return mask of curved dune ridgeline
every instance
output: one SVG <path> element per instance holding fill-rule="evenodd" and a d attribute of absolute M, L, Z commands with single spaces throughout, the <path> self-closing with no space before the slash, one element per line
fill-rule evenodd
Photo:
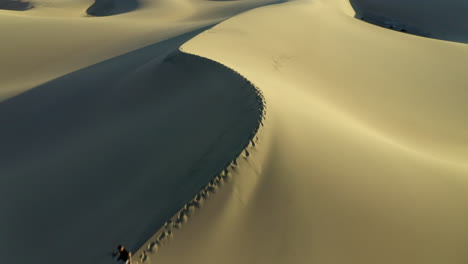
<path fill-rule="evenodd" d="M 263 94 L 259 90 L 255 90 L 257 104 L 263 110 L 257 126 L 250 136 L 250 140 L 248 144 L 243 144 L 243 150 L 228 164 L 226 164 L 223 170 L 212 177 L 212 178 L 206 185 L 201 188 L 199 192 L 169 219 L 164 224 L 134 255 L 133 264 L 142 263 L 152 263 L 151 260 L 163 246 L 168 244 L 179 231 L 197 211 L 198 209 L 202 208 L 209 198 L 214 195 L 213 199 L 217 199 L 218 205 L 226 202 L 226 194 L 231 194 L 238 191 L 240 195 L 245 195 L 255 189 L 256 184 L 251 183 L 256 181 L 255 177 L 248 180 L 249 184 L 242 186 L 238 183 L 246 180 L 233 178 L 244 172 L 249 174 L 249 170 L 255 170 L 259 169 L 255 161 L 261 160 L 263 148 L 258 149 L 257 145 L 267 140 L 262 133 L 259 133 L 259 129 L 264 126 L 266 112 Z M 204 235 L 198 233 L 196 238 L 200 238 Z M 217 208 L 218 211 L 223 211 L 223 208 Z M 252 155 L 256 155 L 256 159 L 252 159 Z M 209 204 L 207 210 L 214 205 Z"/>
<path fill-rule="evenodd" d="M 144 243 L 157 229 L 232 161 L 251 141 L 261 121 L 263 104 L 254 87 L 242 77 L 223 66 L 209 60 L 177 51 L 177 47 L 199 31 L 174 38 L 100 63 L 51 81 L 0 104 L 0 121 L 2 125 L 0 132 L 0 194 L 0 208 L 6 217 L 2 217 L 0 228 L 2 236 L 0 248 L 7 251 L 3 261 L 14 263 L 31 263 L 38 259 L 47 259 L 47 263 L 113 263 L 106 253 L 120 242 L 133 249 Z M 28 244 L 34 245 L 24 254 L 24 242 L 17 237 L 27 237 Z M 75 252 L 85 246 L 85 251 Z"/>
<path fill-rule="evenodd" d="M 433 38 L 459 42 L 468 43 L 468 1 L 452 0 L 441 1 L 435 0 L 415 0 L 411 1 L 399 0 L 390 1 L 384 0 L 349 0 L 356 12 L 356 18 L 360 19 L 367 22 L 398 31 Z"/>

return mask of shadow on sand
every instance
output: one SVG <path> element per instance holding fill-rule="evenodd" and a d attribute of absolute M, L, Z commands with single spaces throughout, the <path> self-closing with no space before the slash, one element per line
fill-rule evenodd
<path fill-rule="evenodd" d="M 11 10 L 19 11 L 23 11 L 31 9 L 33 7 L 31 3 L 17 0 L 0 0 L 0 9 Z"/>
<path fill-rule="evenodd" d="M 263 109 L 263 105 L 253 86 L 244 78 L 218 63 L 178 51 L 179 46 L 205 29 L 179 36 L 129 53 L 63 76 L 0 103 L 0 210 L 2 214 L 0 221 L 0 247 L 7 253 L 1 258 L 6 263 L 34 263 L 41 259 L 53 264 L 115 263 L 106 253 L 120 242 L 132 249 L 138 248 L 203 187 L 227 166 L 248 145 L 259 125 Z"/>
<path fill-rule="evenodd" d="M 139 7 L 139 0 L 95 0 L 95 3 L 89 7 L 86 11 L 88 15 L 97 16 L 107 16 L 125 13 L 135 10 Z"/>
<path fill-rule="evenodd" d="M 468 43 L 468 3 L 458 0 L 448 0 L 443 3 L 436 1 L 416 0 L 412 1 L 400 0 L 349 0 L 356 13 L 355 18 L 382 27 L 392 30 L 425 37 L 463 43 Z"/>

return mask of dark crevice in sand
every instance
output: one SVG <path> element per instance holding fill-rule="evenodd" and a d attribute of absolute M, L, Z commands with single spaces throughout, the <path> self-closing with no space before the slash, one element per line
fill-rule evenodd
<path fill-rule="evenodd" d="M 132 249 L 138 249 L 171 217 L 202 190 L 211 191 L 217 176 L 245 149 L 256 133 L 264 111 L 262 99 L 251 83 L 231 70 L 213 61 L 177 51 L 179 46 L 206 29 L 201 29 L 114 58 L 58 78 L 0 103 L 0 210 L 6 217 L 0 218 L 0 247 L 7 252 L 2 259 L 5 263 L 30 263 L 46 258 L 48 263 L 113 263 L 106 253 L 120 242 Z M 31 247 L 24 253 L 26 240 Z M 212 180 L 211 188 L 204 186 Z M 75 253 L 85 245 L 86 250 Z"/>
<path fill-rule="evenodd" d="M 17 11 L 23 11 L 31 9 L 33 6 L 31 2 L 22 1 L 16 0 L 0 0 L 0 9 L 12 10 Z"/>
<path fill-rule="evenodd" d="M 437 1 L 408 1 L 364 0 L 349 0 L 356 13 L 355 18 L 359 19 L 368 23 L 396 31 L 424 37 L 450 41 L 464 43 L 468 43 L 468 20 L 466 15 L 468 12 L 468 3 L 462 3 L 462 1 L 454 1 L 437 3 Z"/>
<path fill-rule="evenodd" d="M 108 16 L 120 14 L 129 12 L 134 10 L 138 8 L 140 4 L 138 0 L 95 0 L 95 3 L 89 7 L 86 11 L 88 15 L 95 16 Z"/>

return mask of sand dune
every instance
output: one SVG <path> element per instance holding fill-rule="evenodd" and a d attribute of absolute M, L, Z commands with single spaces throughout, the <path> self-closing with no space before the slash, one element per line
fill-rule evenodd
<path fill-rule="evenodd" d="M 15 0 L 0 0 L 0 9 L 13 10 L 22 11 L 30 9 L 33 6 L 28 2 L 21 1 Z"/>
<path fill-rule="evenodd" d="M 126 22 L 105 21 L 101 22 L 77 15 L 86 7 L 85 2 L 69 4 L 65 1 L 50 4 L 43 0 L 30 15 L 14 16 L 10 12 L 0 15 L 7 38 L 1 45 L 3 68 L 1 86 L 4 100 L 0 104 L 0 146 L 0 185 L 2 196 L 0 208 L 9 217 L 2 218 L 0 247 L 6 262 L 27 263 L 45 260 L 50 263 L 114 263 L 108 254 L 119 242 L 135 249 L 142 245 L 158 228 L 236 157 L 251 140 L 257 129 L 263 110 L 262 102 L 255 88 L 245 79 L 221 65 L 203 58 L 178 52 L 178 48 L 189 39 L 206 29 L 205 25 L 224 18 L 225 14 L 207 19 L 200 18 L 176 22 L 170 17 L 171 25 L 151 26 L 151 20 L 142 20 L 136 25 L 123 26 Z M 67 9 L 70 14 L 77 14 L 76 18 L 61 18 L 58 9 Z M 31 40 L 40 32 L 44 38 L 36 41 L 37 46 L 31 47 L 27 40 Z M 29 30 L 18 35 L 17 30 L 25 25 L 32 26 Z M 156 43 L 142 48 L 137 47 L 152 41 Z M 75 253 L 85 245 L 86 252 Z M 93 64 L 109 56 L 113 58 Z M 59 33 L 64 33 L 60 38 L 53 38 Z M 117 56 L 125 50 L 133 51 Z M 82 65 L 88 66 L 71 72 Z M 58 18 L 64 23 L 55 24 Z M 50 12 L 53 18 L 45 17 Z M 22 50 L 21 45 L 30 48 Z"/>
<path fill-rule="evenodd" d="M 97 16 L 105 16 L 118 14 L 128 12 L 137 9 L 140 3 L 136 0 L 131 1 L 127 0 L 95 0 L 94 4 L 88 8 L 86 12 L 90 15 Z"/>
<path fill-rule="evenodd" d="M 467 245 L 468 193 L 467 135 L 466 104 L 467 94 L 464 88 L 467 82 L 464 66 L 468 59 L 467 46 L 403 34 L 378 27 L 354 19 L 355 14 L 348 1 L 296 1 L 291 3 L 261 8 L 235 17 L 197 36 L 182 47 L 184 51 L 207 57 L 225 64 L 250 80 L 264 93 L 268 109 L 265 126 L 259 136 L 260 142 L 248 160 L 238 166 L 231 184 L 222 188 L 181 230 L 173 233 L 173 240 L 153 252 L 142 246 L 138 254 L 145 252 L 148 263 L 299 263 L 466 263 L 468 259 L 464 249 Z"/>
<path fill-rule="evenodd" d="M 37 0 L 33 9 L 23 12 L 16 12 L 0 10 L 0 30 L 2 34 L 2 41 L 0 45 L 0 60 L 3 66 L 0 72 L 0 101 L 32 88 L 45 82 L 111 58 L 179 35 L 217 23 L 231 16 L 260 5 L 272 3 L 276 1 L 264 1 L 248 0 L 228 2 L 172 0 L 142 1 L 139 9 L 115 16 L 97 17 L 87 17 L 86 11 L 93 2 L 86 0 Z"/>
<path fill-rule="evenodd" d="M 468 43 L 468 6 L 468 2 L 457 0 L 439 1 L 431 0 L 409 1 L 365 0 L 351 0 L 351 3 L 355 9 L 357 18 L 382 26 L 405 32 L 428 37 L 465 43 Z"/>
<path fill-rule="evenodd" d="M 0 221 L 0 252 L 9 263 L 29 263 L 45 260 L 54 263 L 114 263 L 106 253 L 121 242 L 135 252 L 134 263 L 351 263 L 362 264 L 467 263 L 468 227 L 468 163 L 467 76 L 468 46 L 464 42 L 464 1 L 435 2 L 366 0 L 227 1 L 189 0 L 140 0 L 135 8 L 116 2 L 95 2 L 98 18 L 86 14 L 93 1 L 37 0 L 36 8 L 23 12 L 0 10 L 0 29 L 4 37 L 0 45 L 0 194 L 0 209 L 8 215 Z"/>
<path fill-rule="evenodd" d="M 253 88 L 246 80 L 227 69 L 208 60 L 180 53 L 169 54 L 180 42 L 194 35 L 192 33 L 112 59 L 49 82 L 0 104 L 0 121 L 3 125 L 0 135 L 1 143 L 0 157 L 2 201 L 0 207 L 9 216 L 3 219 L 0 230 L 2 234 L 1 247 L 8 252 L 5 261 L 19 263 L 30 263 L 37 259 L 47 259 L 51 251 L 55 251 L 53 263 L 82 263 L 92 259 L 94 263 L 105 263 L 112 245 L 124 243 L 131 247 L 141 245 L 152 233 L 189 200 L 217 173 L 221 172 L 252 139 L 262 113 L 262 106 Z M 17 237 L 28 237 L 28 244 L 41 246 L 28 249 L 28 254 L 24 254 L 23 241 Z M 72 258 L 77 246 L 86 245 L 87 250 Z"/>

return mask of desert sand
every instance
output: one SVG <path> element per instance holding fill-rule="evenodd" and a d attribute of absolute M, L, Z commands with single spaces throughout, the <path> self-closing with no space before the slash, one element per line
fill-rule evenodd
<path fill-rule="evenodd" d="M 466 64 L 468 60 L 466 3 L 462 0 L 441 1 L 331 0 L 266 1 L 262 0 L 219 1 L 195 0 L 98 1 L 35 1 L 28 10 L 0 10 L 0 125 L 0 186 L 1 200 L 0 251 L 8 263 L 116 263 L 108 254 L 120 242 L 134 252 L 133 263 L 353 263 L 360 264 L 387 263 L 441 263 L 460 264 L 468 262 L 468 120 Z"/>

